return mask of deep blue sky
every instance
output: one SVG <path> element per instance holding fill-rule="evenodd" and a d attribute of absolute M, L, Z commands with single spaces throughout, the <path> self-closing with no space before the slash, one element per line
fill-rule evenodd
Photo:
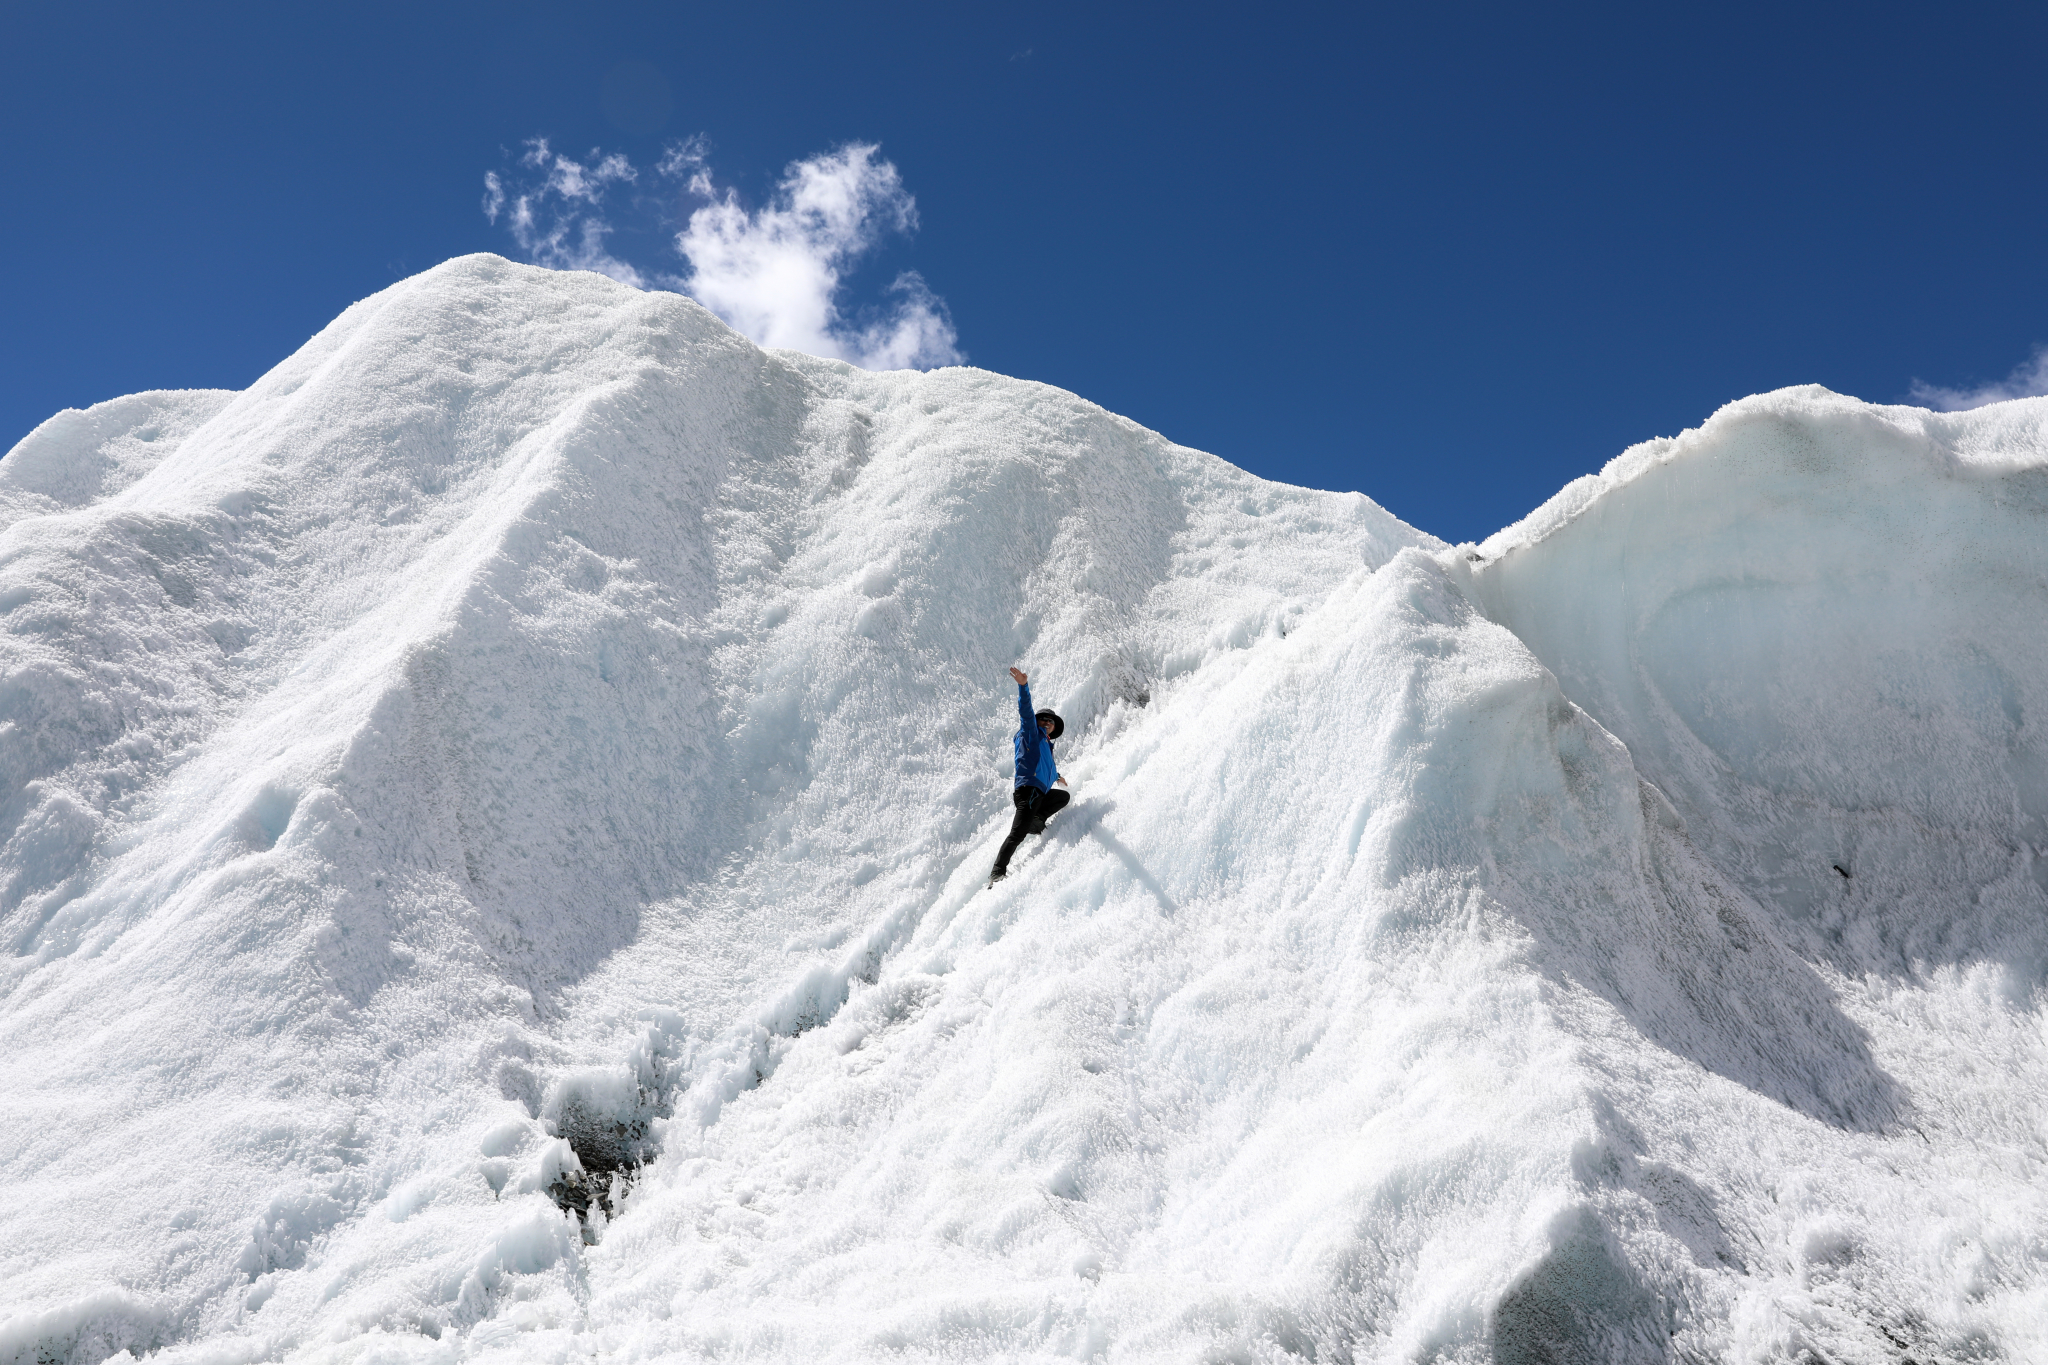
<path fill-rule="evenodd" d="M 2048 337 L 2048 6 L 1124 6 L 907 4 L 73 5 L 10 6 L 0 56 L 7 273 L 0 448 L 58 409 L 157 386 L 246 386 L 354 300 L 457 253 L 514 248 L 480 213 L 481 176 L 531 135 L 653 160 L 665 140 L 706 133 L 720 180 L 765 195 L 788 162 L 853 139 L 878 141 L 917 199 L 923 226 L 870 263 L 857 291 L 915 267 L 948 303 L 971 363 L 1060 385 L 1271 478 L 1364 492 L 1449 539 L 1484 536 L 1634 441 L 1696 424 L 1725 400 L 1808 380 L 1876 401 L 1903 401 L 1914 378 L 1952 386 L 2002 377 Z M 629 135 L 605 119 L 603 75 L 627 59 L 651 61 L 670 81 L 673 109 L 659 132 Z"/>

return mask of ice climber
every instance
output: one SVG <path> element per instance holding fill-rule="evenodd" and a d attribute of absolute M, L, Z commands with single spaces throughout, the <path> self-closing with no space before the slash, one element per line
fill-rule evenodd
<path fill-rule="evenodd" d="M 1020 727 L 1014 739 L 1015 769 L 1013 800 L 1015 811 L 1012 826 L 998 853 L 990 875 L 989 886 L 1006 877 L 1009 860 L 1027 834 L 1043 834 L 1047 820 L 1066 805 L 1070 798 L 1065 779 L 1057 772 L 1052 745 L 1064 731 L 1064 721 L 1051 709 L 1033 711 L 1027 673 L 1013 666 L 1008 671 L 1017 684 Z"/>

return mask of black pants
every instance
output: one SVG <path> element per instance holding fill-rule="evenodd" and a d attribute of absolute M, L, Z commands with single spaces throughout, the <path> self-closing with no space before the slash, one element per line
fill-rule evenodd
<path fill-rule="evenodd" d="M 1029 786 L 1017 786 L 1013 794 L 1015 813 L 1011 830 L 1000 848 L 992 870 L 1005 873 L 1011 857 L 1026 835 L 1042 831 L 1044 821 L 1068 804 L 1071 795 L 1065 790 L 1057 787 L 1048 791 Z"/>

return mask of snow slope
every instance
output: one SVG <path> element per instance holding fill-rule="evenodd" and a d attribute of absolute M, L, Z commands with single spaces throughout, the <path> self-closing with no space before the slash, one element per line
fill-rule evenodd
<path fill-rule="evenodd" d="M 965 369 L 881 374 L 749 345 L 688 300 L 479 256 L 456 260 L 358 304 L 246 393 L 147 393 L 55 417 L 0 461 L 0 938 L 0 1157 L 13 1198 L 0 1213 L 0 1362 L 517 1359 L 998 1360 L 2024 1360 L 2048 1355 L 2048 994 L 2048 399 L 1940 416 L 1795 389 L 1734 403 L 1697 432 L 1637 448 L 1480 547 L 1448 548 L 1358 497 L 1271 485 L 1053 389 Z M 980 885 L 1006 819 L 1013 660 L 1069 721 L 1060 756 L 1078 797 L 995 890 Z"/>

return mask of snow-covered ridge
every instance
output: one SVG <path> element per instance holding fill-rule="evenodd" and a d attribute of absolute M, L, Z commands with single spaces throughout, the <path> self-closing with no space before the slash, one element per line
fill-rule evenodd
<path fill-rule="evenodd" d="M 391 1357 L 1638 1360 L 2009 1356 L 2044 1351 L 2044 1060 L 2048 399 L 1940 417 L 1796 389 L 1734 403 L 1699 431 L 1636 449 L 1480 547 L 1448 548 L 1361 498 L 1271 485 L 1056 390 L 971 370 L 882 374 L 750 346 L 689 301 L 477 256 L 454 261 L 358 304 L 245 394 L 142 394 L 53 419 L 0 461 L 1 1078 L 9 1181 L 0 1359 Z M 979 890 L 1006 816 L 1010 661 L 1069 719 L 1060 759 L 1079 795 L 998 889 Z"/>

